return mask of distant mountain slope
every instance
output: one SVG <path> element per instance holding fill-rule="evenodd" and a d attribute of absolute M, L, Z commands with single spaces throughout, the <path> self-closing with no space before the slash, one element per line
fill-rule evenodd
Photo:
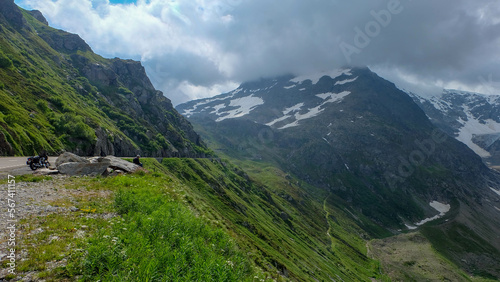
<path fill-rule="evenodd" d="M 49 27 L 39 11 L 25 11 L 16 6 L 12 0 L 1 0 L 0 5 L 0 155 L 26 155 L 35 154 L 43 149 L 52 154 L 65 150 L 84 155 L 97 155 L 110 154 L 124 156 L 139 154 L 147 156 L 204 156 L 208 151 L 192 128 L 191 124 L 174 109 L 170 101 L 159 91 L 155 90 L 139 62 L 117 59 L 105 59 L 93 53 L 91 49 L 79 36 Z"/>
<path fill-rule="evenodd" d="M 233 91 L 208 99 L 199 100 L 180 105 L 176 108 L 198 126 L 198 131 L 211 143 L 213 148 L 240 160 L 251 160 L 272 163 L 311 185 L 320 187 L 334 194 L 377 224 L 396 234 L 401 231 L 425 227 L 429 239 L 436 244 L 441 240 L 459 241 L 468 244 L 480 238 L 484 241 L 481 251 L 471 254 L 470 249 L 464 248 L 452 253 L 443 251 L 447 257 L 470 272 L 477 266 L 500 278 L 498 267 L 500 260 L 495 258 L 500 248 L 497 235 L 500 230 L 499 175 L 487 168 L 472 150 L 435 127 L 420 108 L 408 95 L 366 68 L 353 68 L 303 77 L 285 76 L 245 83 Z M 469 256 L 489 262 L 486 266 L 463 259 Z M 453 233 L 464 228 L 475 231 Z"/>
<path fill-rule="evenodd" d="M 452 90 L 444 90 L 441 95 L 428 97 L 413 93 L 408 93 L 413 97 L 415 102 L 424 110 L 434 124 L 468 146 L 488 162 L 492 164 L 500 164 L 500 96 L 494 95 L 487 95 L 462 91 Z"/>

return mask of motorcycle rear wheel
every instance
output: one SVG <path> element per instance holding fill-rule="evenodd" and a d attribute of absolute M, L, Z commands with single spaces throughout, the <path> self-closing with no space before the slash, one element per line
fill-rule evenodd
<path fill-rule="evenodd" d="M 35 163 L 31 162 L 33 163 L 30 163 L 30 166 L 31 170 L 36 170 L 38 168 Z"/>

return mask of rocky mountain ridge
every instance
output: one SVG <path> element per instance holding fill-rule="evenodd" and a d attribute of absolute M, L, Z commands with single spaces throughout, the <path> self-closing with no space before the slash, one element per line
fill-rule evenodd
<path fill-rule="evenodd" d="M 0 155 L 23 155 L 34 154 L 43 149 L 55 154 L 64 150 L 83 155 L 105 155 L 132 156 L 138 154 L 146 156 L 171 157 L 179 156 L 192 157 L 197 156 L 202 157 L 209 153 L 199 136 L 193 130 L 191 124 L 174 109 L 169 99 L 153 87 L 141 63 L 132 60 L 106 59 L 94 54 L 89 46 L 78 35 L 51 28 L 41 13 L 37 11 L 25 11 L 16 6 L 12 0 L 2 0 L 0 4 L 0 57 L 5 62 L 0 69 L 2 103 L 0 107 L 2 112 L 0 123 Z"/>
<path fill-rule="evenodd" d="M 492 165 L 496 165 L 500 164 L 500 96 L 494 95 L 488 95 L 463 91 L 453 90 L 445 90 L 439 95 L 427 96 L 409 92 L 409 94 L 414 100 L 426 113 L 434 124 L 447 133 L 468 146 L 488 163 Z"/>

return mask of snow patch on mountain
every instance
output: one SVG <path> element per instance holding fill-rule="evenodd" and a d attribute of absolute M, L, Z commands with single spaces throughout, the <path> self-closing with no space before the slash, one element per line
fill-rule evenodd
<path fill-rule="evenodd" d="M 211 113 L 211 114 L 222 115 L 218 112 L 221 110 L 225 108 L 225 104 L 220 104 L 213 107 L 214 110 Z"/>
<path fill-rule="evenodd" d="M 351 83 L 357 80 L 359 78 L 357 77 L 356 77 L 352 79 L 347 79 L 342 81 L 338 81 L 335 83 L 335 87 L 337 85 L 343 85 L 349 83 Z"/>
<path fill-rule="evenodd" d="M 216 121 L 219 122 L 226 119 L 235 118 L 241 117 L 249 114 L 256 107 L 260 105 L 264 104 L 264 99 L 251 95 L 244 97 L 235 99 L 230 101 L 229 107 L 236 107 L 236 109 L 230 110 L 224 113 L 225 115 L 217 119 Z"/>
<path fill-rule="evenodd" d="M 338 103 L 352 92 L 344 91 L 340 93 L 332 93 L 334 92 L 318 94 L 316 96 L 324 100 L 321 104 L 313 108 L 309 108 L 306 113 L 302 114 L 298 112 L 294 114 L 295 121 L 292 122 L 279 128 L 281 130 L 293 127 L 299 126 L 299 122 L 302 120 L 309 119 L 318 115 L 325 110 L 324 109 L 323 106 L 328 103 Z M 302 103 L 295 106 L 284 111 L 284 117 L 280 118 L 269 123 L 267 125 L 271 126 L 280 121 L 285 121 L 283 120 L 293 117 L 289 115 L 291 111 L 289 110 L 293 108 L 294 112 L 298 110 L 303 107 L 304 103 Z M 300 108 L 296 107 L 300 105 Z"/>
<path fill-rule="evenodd" d="M 500 96 L 494 95 L 488 95 L 457 90 L 445 90 L 440 95 L 425 95 L 409 93 L 420 105 L 430 119 L 440 125 L 451 134 L 454 134 L 455 138 L 465 144 L 481 157 L 486 158 L 493 157 L 494 153 L 488 147 L 496 141 L 495 136 L 500 135 L 500 117 L 498 114 L 500 111 Z M 490 140 L 487 142 L 478 143 L 478 140 Z M 437 110 L 437 112 L 429 109 L 429 106 Z"/>
<path fill-rule="evenodd" d="M 318 106 L 310 109 L 304 114 L 296 113 L 294 117 L 295 117 L 295 121 L 291 123 L 279 128 L 280 130 L 292 127 L 295 127 L 299 125 L 299 121 L 311 118 L 316 116 L 320 114 L 324 109 L 322 109 L 320 108 L 324 105 L 322 104 Z"/>
<path fill-rule="evenodd" d="M 285 109 L 283 112 L 283 116 L 272 121 L 266 124 L 268 126 L 272 126 L 277 123 L 285 120 L 292 117 L 291 113 L 298 111 L 302 110 L 301 109 L 304 105 L 304 103 L 300 103 L 296 105 Z"/>
<path fill-rule="evenodd" d="M 465 144 L 480 156 L 484 158 L 489 157 L 492 155 L 490 153 L 473 142 L 474 135 L 491 134 L 500 132 L 500 123 L 495 122 L 494 120 L 488 119 L 483 123 L 476 119 L 472 115 L 466 105 L 467 121 L 465 121 L 460 118 L 459 122 L 463 124 L 463 127 L 461 127 L 457 139 Z"/>
<path fill-rule="evenodd" d="M 343 98 L 344 98 L 350 94 L 352 93 L 348 91 L 344 91 L 340 93 L 332 93 L 334 92 L 318 94 L 316 96 L 326 101 L 322 104 L 329 103 L 339 102 L 343 100 Z"/>
<path fill-rule="evenodd" d="M 299 76 L 292 79 L 289 81 L 300 84 L 305 81 L 309 80 L 311 81 L 313 85 L 317 84 L 322 77 L 327 76 L 332 77 L 330 78 L 334 79 L 342 75 L 352 76 L 351 69 L 339 69 L 333 71 L 327 72 L 323 72 L 306 75 Z"/>
<path fill-rule="evenodd" d="M 439 212 L 439 214 L 433 217 L 425 219 L 415 224 L 415 225 L 420 226 L 428 222 L 430 222 L 438 219 L 444 216 L 451 210 L 451 206 L 448 204 L 444 204 L 437 201 L 434 201 L 429 203 L 429 205 Z"/>
<path fill-rule="evenodd" d="M 279 122 L 280 122 L 292 117 L 291 115 L 283 115 L 285 116 L 276 119 L 266 124 L 266 125 L 271 127 L 272 126 Z"/>
<path fill-rule="evenodd" d="M 304 106 L 304 103 L 300 103 L 296 105 L 285 109 L 283 112 L 284 115 L 287 115 L 293 112 L 298 111 Z"/>
<path fill-rule="evenodd" d="M 239 88 L 229 93 L 228 94 L 228 95 L 221 97 L 217 97 L 206 99 L 201 100 L 201 101 L 194 105 L 189 109 L 185 109 L 181 114 L 189 118 L 190 117 L 194 114 L 199 113 L 198 108 L 201 106 L 217 101 L 223 101 L 229 99 L 233 97 L 237 94 L 243 91 L 243 89 Z"/>
<path fill-rule="evenodd" d="M 490 189 L 498 195 L 500 196 L 500 191 L 497 190 L 490 187 Z"/>

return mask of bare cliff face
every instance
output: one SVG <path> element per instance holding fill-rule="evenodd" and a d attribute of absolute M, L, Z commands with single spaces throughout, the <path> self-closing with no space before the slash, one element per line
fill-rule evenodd
<path fill-rule="evenodd" d="M 0 121 L 0 153 L 4 155 L 21 154 L 35 154 L 42 149 L 55 153 L 65 150 L 82 155 L 103 155 L 132 156 L 138 154 L 155 157 L 204 157 L 209 151 L 195 132 L 190 123 L 173 108 L 171 101 L 153 86 L 140 62 L 116 58 L 107 60 L 95 54 L 87 43 L 77 35 L 54 29 L 47 25 L 47 21 L 39 11 L 25 11 L 16 6 L 12 0 L 1 0 L 0 5 L 0 31 L 2 39 L 0 43 L 0 58 L 3 62 L 0 71 L 2 82 L 0 93 L 5 104 L 0 105 L 5 118 Z"/>

